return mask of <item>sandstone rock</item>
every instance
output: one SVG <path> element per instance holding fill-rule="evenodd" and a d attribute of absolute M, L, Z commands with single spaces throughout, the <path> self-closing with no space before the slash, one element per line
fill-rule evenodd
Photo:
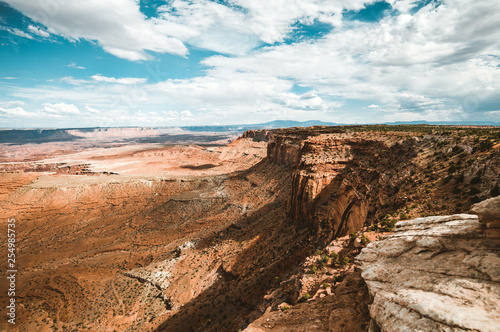
<path fill-rule="evenodd" d="M 476 204 L 474 204 L 471 210 L 479 215 L 479 222 L 484 223 L 494 221 L 500 221 L 500 195 L 486 200 Z"/>
<path fill-rule="evenodd" d="M 478 214 L 480 222 L 484 225 L 485 229 L 486 237 L 494 239 L 500 240 L 500 196 L 498 196 L 481 202 L 474 205 L 471 210 Z"/>
<path fill-rule="evenodd" d="M 361 240 L 358 236 L 354 241 L 354 243 L 353 243 L 356 248 L 360 248 L 364 245 L 361 244 Z"/>
<path fill-rule="evenodd" d="M 363 249 L 356 262 L 362 270 L 362 274 L 373 300 L 370 310 L 372 320 L 370 331 L 498 331 L 500 327 L 500 257 L 497 246 L 490 241 L 485 241 L 483 230 L 476 215 L 459 214 L 461 215 L 420 218 L 397 223 L 394 234 L 382 241 L 371 243 Z"/>

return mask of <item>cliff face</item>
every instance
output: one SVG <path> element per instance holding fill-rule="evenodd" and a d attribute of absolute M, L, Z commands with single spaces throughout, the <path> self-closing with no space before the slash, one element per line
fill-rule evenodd
<path fill-rule="evenodd" d="M 269 161 L 292 168 L 292 186 L 288 209 L 290 220 L 298 226 L 305 227 L 319 235 L 320 243 L 358 231 L 364 224 L 368 226 L 381 221 L 388 215 L 397 221 L 424 214 L 430 215 L 447 214 L 468 210 L 472 204 L 490 197 L 498 190 L 498 174 L 500 166 L 498 146 L 485 154 L 481 149 L 482 140 L 474 136 L 444 134 L 428 135 L 406 132 L 395 133 L 367 132 L 351 132 L 339 129 L 327 131 L 320 128 L 278 130 L 269 135 L 268 154 Z"/>
<path fill-rule="evenodd" d="M 289 214 L 293 222 L 319 233 L 327 240 L 345 235 L 360 229 L 367 218 L 368 212 L 385 203 L 387 197 L 397 191 L 398 178 L 393 178 L 385 172 L 397 163 L 404 163 L 415 154 L 413 141 L 409 140 L 399 142 L 385 138 L 379 139 L 364 138 L 348 133 L 332 133 L 305 138 L 288 135 L 275 135 L 268 144 L 268 158 L 273 162 L 284 165 L 288 165 L 294 169 L 292 175 L 292 188 L 289 206 Z"/>
<path fill-rule="evenodd" d="M 278 164 L 282 165 L 295 166 L 299 162 L 301 155 L 301 150 L 303 146 L 303 143 L 301 139 L 297 137 L 284 135 L 281 135 L 272 137 L 268 144 L 267 151 L 267 158 L 271 161 Z"/>

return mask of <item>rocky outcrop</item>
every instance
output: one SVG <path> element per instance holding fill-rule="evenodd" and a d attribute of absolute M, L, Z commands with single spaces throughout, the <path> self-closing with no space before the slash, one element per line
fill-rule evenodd
<path fill-rule="evenodd" d="M 254 141 L 259 142 L 268 142 L 273 135 L 274 132 L 270 130 L 247 130 L 242 134 L 241 138 L 250 138 Z"/>
<path fill-rule="evenodd" d="M 471 210 L 479 215 L 479 220 L 485 229 L 485 233 L 487 238 L 492 239 L 497 242 L 500 241 L 500 196 L 497 196 L 474 205 Z"/>
<path fill-rule="evenodd" d="M 500 256 L 498 244 L 485 239 L 485 235 L 476 215 L 460 214 L 459 215 L 426 217 L 397 223 L 394 234 L 381 241 L 369 244 L 356 259 L 373 300 L 370 309 L 372 319 L 370 331 L 498 331 L 500 327 Z M 481 213 L 479 220 L 491 214 L 494 205 L 488 205 L 488 209 L 474 209 Z"/>
<path fill-rule="evenodd" d="M 295 166 L 299 162 L 301 154 L 302 142 L 300 138 L 292 136 L 281 135 L 273 137 L 268 144 L 267 149 L 267 157 L 273 162 L 277 164 L 284 165 Z"/>

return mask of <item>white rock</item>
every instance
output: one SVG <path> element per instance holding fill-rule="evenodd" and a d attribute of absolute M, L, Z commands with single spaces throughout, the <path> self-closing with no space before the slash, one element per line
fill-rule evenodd
<path fill-rule="evenodd" d="M 360 268 L 373 300 L 370 310 L 372 320 L 370 331 L 468 331 L 500 331 L 500 254 L 496 243 L 485 238 L 484 230 L 475 215 L 460 214 L 460 215 L 419 218 L 398 223 L 393 234 L 385 240 L 370 244 L 356 257 L 356 263 Z"/>

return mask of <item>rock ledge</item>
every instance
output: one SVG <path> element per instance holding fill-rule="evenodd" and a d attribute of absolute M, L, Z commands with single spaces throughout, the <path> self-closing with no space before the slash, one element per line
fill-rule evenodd
<path fill-rule="evenodd" d="M 459 215 L 428 217 L 399 222 L 396 226 L 394 234 L 381 241 L 369 244 L 357 258 L 357 263 L 361 270 L 373 301 L 370 310 L 371 322 L 369 331 L 500 331 L 500 254 L 497 242 L 485 237 L 484 230 L 476 215 L 460 214 Z"/>

